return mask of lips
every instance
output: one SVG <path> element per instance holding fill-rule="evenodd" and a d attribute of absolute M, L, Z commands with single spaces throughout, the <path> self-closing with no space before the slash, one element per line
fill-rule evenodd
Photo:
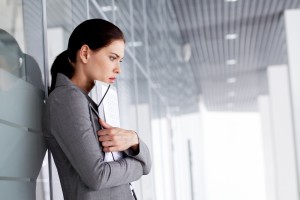
<path fill-rule="evenodd" d="M 110 79 L 109 77 L 110 82 L 114 82 L 116 78 L 115 77 L 111 77 Z"/>

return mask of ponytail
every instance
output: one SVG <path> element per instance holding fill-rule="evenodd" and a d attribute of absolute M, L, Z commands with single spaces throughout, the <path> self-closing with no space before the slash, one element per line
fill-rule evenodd
<path fill-rule="evenodd" d="M 51 70 L 51 77 L 52 75 L 51 85 L 49 93 L 50 93 L 54 90 L 56 82 L 57 74 L 60 73 L 64 74 L 66 76 L 70 79 L 71 79 L 74 73 L 74 69 L 70 62 L 69 61 L 68 55 L 68 51 L 66 50 L 57 56 L 52 65 Z"/>

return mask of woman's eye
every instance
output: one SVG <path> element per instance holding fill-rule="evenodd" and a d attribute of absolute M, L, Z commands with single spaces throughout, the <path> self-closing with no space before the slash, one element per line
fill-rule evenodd
<path fill-rule="evenodd" d="M 108 58 L 112 61 L 113 61 L 117 58 L 112 56 L 111 56 Z"/>

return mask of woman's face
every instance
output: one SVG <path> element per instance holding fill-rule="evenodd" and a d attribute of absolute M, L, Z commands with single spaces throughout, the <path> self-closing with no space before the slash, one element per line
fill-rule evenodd
<path fill-rule="evenodd" d="M 114 83 L 118 74 L 121 73 L 120 64 L 121 63 L 124 56 L 124 50 L 125 46 L 123 40 L 114 40 L 113 42 L 97 51 L 89 51 L 89 57 L 86 69 L 87 74 L 91 80 L 98 80 L 109 84 Z"/>

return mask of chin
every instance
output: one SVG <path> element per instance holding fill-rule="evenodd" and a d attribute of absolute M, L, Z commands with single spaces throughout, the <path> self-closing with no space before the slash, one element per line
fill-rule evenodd
<path fill-rule="evenodd" d="M 106 81 L 101 78 L 96 78 L 96 76 L 94 80 L 104 82 L 108 82 Z"/>
<path fill-rule="evenodd" d="M 108 84 L 112 84 L 109 80 L 105 80 L 97 79 L 95 80 Z"/>

